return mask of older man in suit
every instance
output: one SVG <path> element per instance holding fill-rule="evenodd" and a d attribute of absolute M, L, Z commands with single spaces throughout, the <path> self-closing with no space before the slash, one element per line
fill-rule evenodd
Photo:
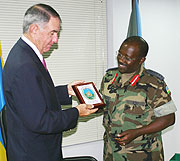
<path fill-rule="evenodd" d="M 81 82 L 75 81 L 67 85 L 55 87 L 46 67 L 43 57 L 43 53 L 49 51 L 52 45 L 58 42 L 58 34 L 60 30 L 61 20 L 60 16 L 53 8 L 48 5 L 42 4 L 36 4 L 28 9 L 25 14 L 23 24 L 23 35 L 12 48 L 6 61 L 3 73 L 3 87 L 7 110 L 6 109 L 7 127 L 7 156 L 9 161 L 58 161 L 63 160 L 61 147 L 62 137 L 62 132 L 75 127 L 79 116 L 86 116 L 97 111 L 97 109 L 93 109 L 92 105 L 81 104 L 73 108 L 65 110 L 60 109 L 62 104 L 69 104 L 73 101 L 69 95 L 75 95 L 72 89 L 72 85 L 76 84 Z"/>

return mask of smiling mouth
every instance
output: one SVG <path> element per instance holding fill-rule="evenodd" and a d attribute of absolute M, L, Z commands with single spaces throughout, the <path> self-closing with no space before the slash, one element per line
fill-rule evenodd
<path fill-rule="evenodd" d="M 118 67 L 123 68 L 127 67 L 127 65 L 119 62 L 118 65 Z"/>

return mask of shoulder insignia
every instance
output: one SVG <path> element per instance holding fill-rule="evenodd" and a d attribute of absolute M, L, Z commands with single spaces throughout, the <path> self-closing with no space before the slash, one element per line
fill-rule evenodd
<path fill-rule="evenodd" d="M 138 75 L 135 75 L 130 82 L 132 85 L 133 86 L 137 83 L 140 77 L 139 73 Z"/>
<path fill-rule="evenodd" d="M 114 83 L 117 77 L 118 73 L 116 73 L 113 79 L 112 84 Z"/>
<path fill-rule="evenodd" d="M 164 76 L 163 76 L 159 73 L 149 69 L 145 70 L 147 71 L 147 73 L 160 79 L 160 80 L 164 80 Z"/>
<path fill-rule="evenodd" d="M 119 68 L 117 67 L 112 67 L 114 68 L 110 68 L 105 71 L 107 72 L 111 70 L 115 70 Z"/>

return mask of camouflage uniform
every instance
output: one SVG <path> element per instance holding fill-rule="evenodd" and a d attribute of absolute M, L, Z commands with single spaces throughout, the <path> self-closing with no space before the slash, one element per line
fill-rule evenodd
<path fill-rule="evenodd" d="M 103 96 L 104 102 L 106 103 L 106 107 L 104 109 L 104 113 L 103 124 L 105 128 L 104 141 L 104 160 L 107 161 L 164 161 L 161 132 L 145 135 L 138 137 L 127 145 L 122 146 L 116 142 L 114 138 L 117 134 L 129 129 L 135 129 L 149 124 L 155 120 L 157 116 L 158 117 L 172 113 L 176 111 L 176 107 L 171 99 L 170 93 L 166 90 L 166 84 L 163 79 L 164 79 L 161 75 L 155 72 L 146 69 L 142 66 L 129 80 L 122 84 L 121 75 L 117 68 L 111 69 L 107 71 L 102 81 L 101 87 L 100 91 Z M 137 75 L 139 76 L 139 79 L 134 85 L 131 80 Z"/>

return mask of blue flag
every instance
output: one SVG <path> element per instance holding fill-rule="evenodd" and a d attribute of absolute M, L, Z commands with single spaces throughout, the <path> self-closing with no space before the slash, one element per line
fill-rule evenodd
<path fill-rule="evenodd" d="M 129 25 L 128 30 L 127 37 L 134 36 L 142 36 L 141 27 L 140 13 L 139 10 L 139 0 L 132 0 L 132 9 L 130 17 Z"/>
<path fill-rule="evenodd" d="M 0 44 L 0 56 L 1 60 L 0 65 L 0 112 L 1 112 L 5 104 L 4 95 L 3 95 L 2 80 L 2 74 L 3 64 L 2 55 L 1 42 Z M 2 135 L 1 126 L 0 127 L 0 161 L 7 161 L 6 152 L 6 150 L 4 144 Z"/>

